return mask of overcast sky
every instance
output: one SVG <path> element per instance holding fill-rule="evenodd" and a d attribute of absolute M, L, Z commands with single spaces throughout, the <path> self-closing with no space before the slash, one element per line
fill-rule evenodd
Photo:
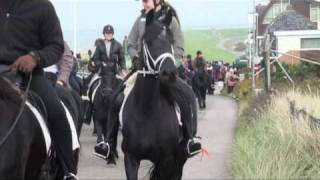
<path fill-rule="evenodd" d="M 253 8 L 253 0 L 169 0 L 170 3 L 177 9 L 182 25 L 183 30 L 198 28 L 225 28 L 248 27 L 248 14 Z M 141 0 L 138 1 L 134 0 L 78 0 L 77 27 L 78 31 L 82 32 L 79 39 L 85 41 L 81 43 L 87 42 L 91 36 L 99 36 L 104 25 L 111 24 L 116 28 L 116 34 L 119 38 L 129 33 L 130 29 L 142 8 Z M 55 6 L 63 28 L 66 39 L 71 40 L 72 36 L 74 20 L 74 2 L 77 0 L 52 0 Z"/>

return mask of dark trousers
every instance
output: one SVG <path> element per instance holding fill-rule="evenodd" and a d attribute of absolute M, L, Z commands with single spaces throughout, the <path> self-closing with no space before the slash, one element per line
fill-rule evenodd
<path fill-rule="evenodd" d="M 192 89 L 186 82 L 179 78 L 177 78 L 175 85 L 172 90 L 175 102 L 177 103 L 180 109 L 182 118 L 183 127 L 184 135 L 186 139 L 191 139 L 196 136 L 197 130 L 197 108 L 194 93 Z"/>
<path fill-rule="evenodd" d="M 52 86 L 42 73 L 35 73 L 33 76 L 30 89 L 38 95 L 40 96 L 45 105 L 48 117 L 49 128 L 54 144 L 55 149 L 62 160 L 63 166 L 65 165 L 67 169 L 64 170 L 70 172 L 75 173 L 76 171 L 75 165 L 73 159 L 72 140 L 71 133 L 65 111 L 59 99 L 54 87 Z"/>

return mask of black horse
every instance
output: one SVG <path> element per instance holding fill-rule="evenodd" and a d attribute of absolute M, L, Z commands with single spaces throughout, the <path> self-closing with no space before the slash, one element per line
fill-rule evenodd
<path fill-rule="evenodd" d="M 121 103 L 117 103 L 118 98 L 123 99 L 124 94 L 116 95 L 114 94 L 117 89 L 123 84 L 123 80 L 117 77 L 116 72 L 114 68 L 115 64 L 111 62 L 107 63 L 102 63 L 98 66 L 100 66 L 100 79 L 96 80 L 91 89 L 89 95 L 92 105 L 92 111 L 93 119 L 95 124 L 97 135 L 97 144 L 95 148 L 96 152 L 102 149 L 105 145 L 104 141 L 106 135 L 107 123 L 110 118 L 115 118 L 117 123 L 119 121 L 119 117 L 117 113 L 120 111 Z M 107 156 L 103 156 L 102 154 L 94 153 L 99 157 L 106 159 Z M 115 163 L 114 159 L 109 159 L 108 163 Z M 115 139 L 115 142 L 110 142 L 116 145 L 117 143 L 117 139 Z"/>
<path fill-rule="evenodd" d="M 137 179 L 139 166 L 141 160 L 150 160 L 154 165 L 151 174 L 151 179 L 181 179 L 184 165 L 187 159 L 187 155 L 185 152 L 187 141 L 184 137 L 179 122 L 179 116 L 176 111 L 177 107 L 174 99 L 177 94 L 173 92 L 174 85 L 177 81 L 177 72 L 171 47 L 173 38 L 169 26 L 172 20 L 172 13 L 169 12 L 164 19 L 160 20 L 154 18 L 154 11 L 147 14 L 146 27 L 143 44 L 144 66 L 147 71 L 139 71 L 135 85 L 123 104 L 121 116 L 123 120 L 122 127 L 123 138 L 122 147 L 125 157 L 124 156 L 127 179 Z M 194 98 L 191 88 L 189 92 Z M 192 102 L 186 102 L 188 105 Z"/>
<path fill-rule="evenodd" d="M 201 109 L 205 109 L 206 107 L 206 96 L 207 90 L 210 85 L 209 76 L 207 72 L 205 71 L 205 67 L 204 67 L 196 70 L 192 79 L 192 87 L 198 99 L 199 108 Z"/>
<path fill-rule="evenodd" d="M 1 74 L 0 79 L 0 107 L 2 111 L 0 121 L 0 163 L 0 178 L 3 179 L 57 179 L 55 180 L 63 179 L 64 172 L 60 167 L 51 144 L 47 144 L 44 137 L 44 133 L 47 132 L 46 135 L 50 136 L 45 124 L 46 116 L 45 108 L 40 98 L 31 92 L 28 93 L 28 98 L 25 98 L 27 94 L 20 90 L 16 84 L 16 78 L 9 78 L 14 76 L 10 73 L 5 73 L 5 75 Z M 75 163 L 78 162 L 79 151 L 77 149 L 74 153 Z M 37 118 L 42 119 L 44 123 L 40 123 Z M 43 131 L 41 127 L 45 127 L 46 131 Z M 9 81 L 13 79 L 15 81 Z"/>

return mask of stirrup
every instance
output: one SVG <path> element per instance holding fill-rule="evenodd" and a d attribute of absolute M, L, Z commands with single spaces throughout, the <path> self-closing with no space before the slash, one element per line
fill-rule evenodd
<path fill-rule="evenodd" d="M 101 141 L 103 142 L 101 142 L 94 146 L 97 147 L 101 147 L 101 145 L 106 146 L 107 150 L 107 152 L 106 156 L 99 154 L 95 152 L 93 154 L 98 157 L 103 159 L 107 159 L 110 155 L 110 151 L 111 151 L 109 143 L 105 142 Z"/>
<path fill-rule="evenodd" d="M 63 180 L 67 180 L 71 178 L 76 180 L 80 180 L 79 179 L 76 175 L 72 173 L 69 173 L 65 176 L 64 176 Z"/>
<path fill-rule="evenodd" d="M 187 144 L 187 152 L 189 157 L 192 157 L 200 153 L 201 153 L 201 144 L 199 140 L 199 138 L 192 138 L 194 139 L 190 139 Z M 190 150 L 190 145 L 191 143 L 195 143 L 193 144 L 199 143 L 200 145 L 200 149 L 193 151 Z"/>

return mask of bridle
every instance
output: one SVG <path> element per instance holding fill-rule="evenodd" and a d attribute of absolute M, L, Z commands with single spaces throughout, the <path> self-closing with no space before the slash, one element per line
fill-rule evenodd
<path fill-rule="evenodd" d="M 157 59 L 154 59 L 151 54 L 149 50 L 148 45 L 143 40 L 143 53 L 145 65 L 147 66 L 147 70 L 146 71 L 145 67 L 141 70 L 138 71 L 139 74 L 143 74 L 144 76 L 149 75 L 158 75 L 165 60 L 171 60 L 175 65 L 175 60 L 173 47 L 171 45 L 172 51 L 172 53 L 166 52 L 168 53 L 164 53 L 157 57 Z"/>

